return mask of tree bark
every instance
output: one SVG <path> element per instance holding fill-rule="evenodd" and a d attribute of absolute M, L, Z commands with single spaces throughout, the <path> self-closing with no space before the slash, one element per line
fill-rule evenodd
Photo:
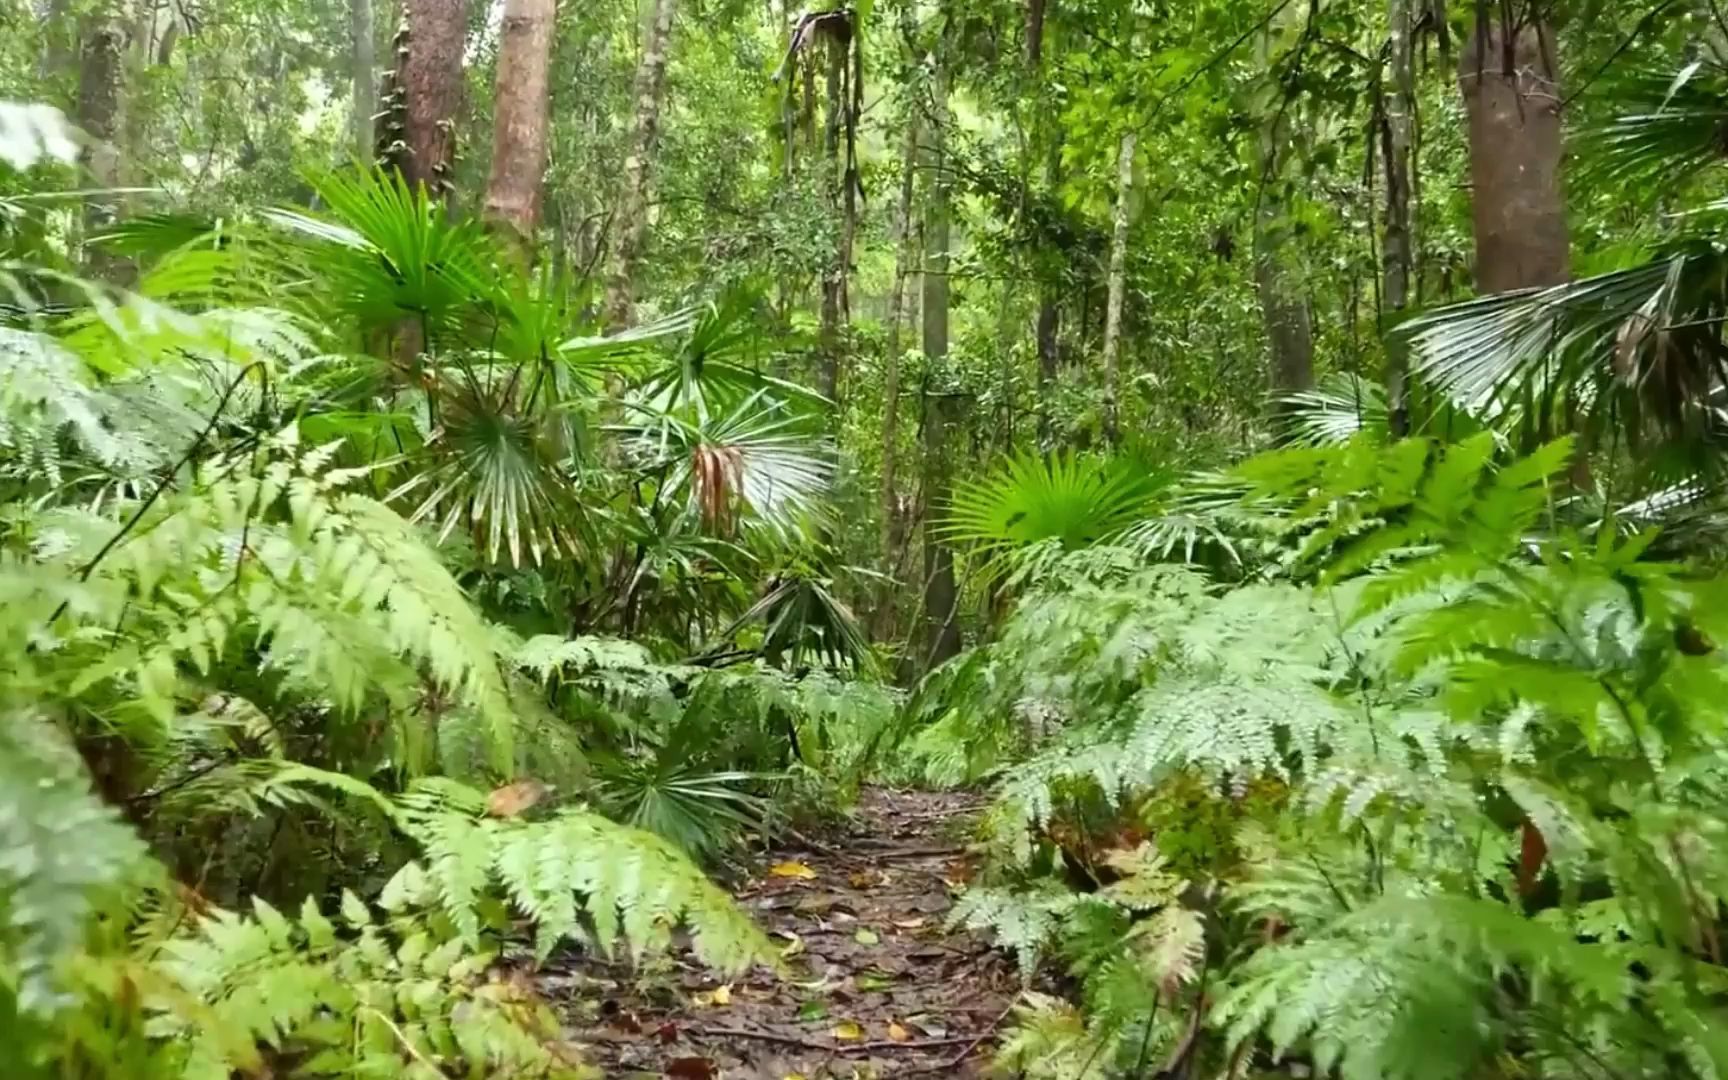
<path fill-rule="evenodd" d="M 927 386 L 924 398 L 924 435 L 925 665 L 931 669 L 960 653 L 962 644 L 958 618 L 958 591 L 951 548 L 940 538 L 933 519 L 947 510 L 951 484 L 948 433 L 954 397 L 940 389 L 932 393 Z M 950 182 L 947 174 L 946 151 L 948 116 L 946 60 L 939 45 L 930 84 L 934 107 L 928 128 L 926 157 L 925 254 L 922 288 L 922 345 L 933 375 L 943 372 L 949 344 L 949 294 Z"/>
<path fill-rule="evenodd" d="M 633 276 L 648 236 L 648 199 L 652 161 L 657 144 L 669 51 L 677 0 L 656 0 L 635 82 L 635 114 L 631 148 L 625 163 L 623 183 L 615 213 L 620 227 L 607 287 L 606 306 L 609 320 L 617 327 L 634 323 Z"/>
<path fill-rule="evenodd" d="M 1129 211 L 1132 189 L 1136 134 L 1130 130 L 1121 137 L 1119 148 L 1118 179 L 1107 284 L 1107 298 L 1102 349 L 1104 384 L 1104 426 L 1106 439 L 1112 447 L 1118 442 L 1119 368 L 1120 332 L 1126 285 L 1126 262 L 1129 231 Z"/>
<path fill-rule="evenodd" d="M 352 73 L 351 127 L 357 161 L 369 161 L 374 153 L 374 117 L 378 110 L 376 79 L 375 26 L 372 0 L 350 0 L 350 22 Z"/>
<path fill-rule="evenodd" d="M 1412 0 L 1389 0 L 1389 52 L 1392 90 L 1382 105 L 1382 157 L 1384 165 L 1385 208 L 1383 242 L 1383 298 L 1385 313 L 1381 330 L 1386 344 L 1385 381 L 1390 431 L 1395 438 L 1408 434 L 1409 422 L 1406 397 L 1407 357 L 1402 341 L 1384 332 L 1400 322 L 1409 303 L 1414 261 L 1414 234 L 1412 214 L 1412 157 L 1415 99 Z"/>
<path fill-rule="evenodd" d="M 906 124 L 896 221 L 897 235 L 896 269 L 888 302 L 888 329 L 884 376 L 884 400 L 881 487 L 882 537 L 885 560 L 894 558 L 895 522 L 898 516 L 897 480 L 899 407 L 902 331 L 907 276 L 915 272 L 913 261 L 917 255 L 912 217 L 912 210 L 919 125 L 911 118 Z"/>
<path fill-rule="evenodd" d="M 79 35 L 81 44 L 76 102 L 76 121 L 88 139 L 84 158 L 94 192 L 86 199 L 84 217 L 85 235 L 84 262 L 90 274 L 122 285 L 130 275 L 128 263 L 88 241 L 116 222 L 118 196 L 104 189 L 114 189 L 121 184 L 121 157 L 118 141 L 125 130 L 123 110 L 129 16 L 125 0 L 111 0 L 84 18 Z"/>
<path fill-rule="evenodd" d="M 1562 283 L 1570 279 L 1569 239 L 1560 174 L 1562 135 L 1559 90 L 1552 29 L 1540 22 L 1503 22 L 1498 13 L 1479 3 L 1476 23 L 1461 52 L 1459 81 L 1468 118 L 1477 286 L 1486 294 Z"/>
<path fill-rule="evenodd" d="M 399 79 L 405 107 L 404 152 L 397 164 L 409 186 L 422 186 L 433 196 L 447 199 L 453 192 L 453 167 L 455 155 L 455 120 L 463 99 L 463 64 L 468 12 L 468 0 L 404 0 L 407 19 L 406 54 L 400 58 Z"/>
<path fill-rule="evenodd" d="M 1259 135 L 1260 191 L 1254 222 L 1254 261 L 1256 282 L 1269 349 L 1268 382 L 1275 418 L 1283 412 L 1277 402 L 1291 392 L 1311 388 L 1313 381 L 1313 352 L 1311 319 L 1306 300 L 1288 262 L 1286 212 L 1280 174 L 1283 110 L 1262 122 Z M 1259 52 L 1262 63 L 1268 62 L 1269 38 L 1262 36 Z"/>
<path fill-rule="evenodd" d="M 493 155 L 484 206 L 485 216 L 509 225 L 525 243 L 531 245 L 540 219 L 543 177 L 546 165 L 549 112 L 549 75 L 556 10 L 556 0 L 506 0 L 501 27 L 495 100 Z"/>
<path fill-rule="evenodd" d="M 1059 353 L 1060 312 L 1057 288 L 1040 274 L 1034 334 L 1038 358 L 1037 393 L 1038 436 L 1041 445 L 1048 446 L 1052 437 L 1051 397 L 1056 379 Z M 1031 77 L 1035 80 L 1040 77 L 1049 0 L 1027 0 L 1025 58 Z M 1048 197 L 1054 201 L 1060 177 L 1061 141 L 1059 132 L 1041 114 L 1034 123 L 1035 144 L 1040 133 L 1047 142 L 1044 176 Z"/>
<path fill-rule="evenodd" d="M 823 269 L 818 346 L 819 355 L 818 390 L 831 402 L 836 401 L 842 345 L 841 322 L 848 254 L 845 241 L 844 203 L 848 201 L 842 189 L 850 180 L 841 162 L 842 133 L 845 123 L 844 79 L 848 47 L 836 35 L 830 35 L 827 42 L 825 151 L 830 212 L 839 225 L 828 263 Z"/>

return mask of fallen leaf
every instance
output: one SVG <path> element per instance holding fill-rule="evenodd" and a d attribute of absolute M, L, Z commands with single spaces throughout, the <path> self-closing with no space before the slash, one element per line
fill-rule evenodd
<path fill-rule="evenodd" d="M 731 1004 L 731 984 L 724 984 L 711 991 L 698 992 L 692 995 L 692 1002 L 699 1007 L 705 1008 L 725 1006 Z"/>
<path fill-rule="evenodd" d="M 907 1021 L 930 1038 L 937 1039 L 946 1037 L 948 1033 L 947 1027 L 938 1021 L 927 1017 L 913 1017 Z"/>
<path fill-rule="evenodd" d="M 911 1033 L 904 1027 L 896 1022 L 890 1022 L 887 1029 L 888 1038 L 896 1042 L 907 1042 L 911 1037 Z"/>
<path fill-rule="evenodd" d="M 541 802 L 550 792 L 550 788 L 539 780 L 525 779 L 495 789 L 487 797 L 486 812 L 494 817 L 508 818 L 517 816 Z"/>
<path fill-rule="evenodd" d="M 897 920 L 892 924 L 898 928 L 908 930 L 914 930 L 919 929 L 925 926 L 926 920 L 920 917 L 902 920 Z"/>
<path fill-rule="evenodd" d="M 809 1022 L 826 1019 L 828 1012 L 825 1002 L 813 999 L 804 1002 L 800 1007 L 797 1014 L 799 1020 Z"/>
<path fill-rule="evenodd" d="M 855 888 L 868 888 L 877 883 L 878 879 L 876 874 L 868 870 L 859 870 L 851 873 L 848 878 L 849 884 Z"/>
<path fill-rule="evenodd" d="M 843 1021 L 835 1026 L 831 1031 L 833 1037 L 842 1041 L 861 1041 L 865 1034 L 863 1029 L 858 1023 L 851 1021 Z"/>
<path fill-rule="evenodd" d="M 796 861 L 785 861 L 774 865 L 769 872 L 771 876 L 805 880 L 813 880 L 818 876 L 816 872 L 804 863 Z"/>
<path fill-rule="evenodd" d="M 682 1057 L 670 1060 L 664 1070 L 664 1075 L 679 1080 L 713 1080 L 719 1076 L 719 1070 L 711 1059 L 700 1057 Z"/>
<path fill-rule="evenodd" d="M 884 991 L 892 988 L 894 984 L 893 976 L 882 973 L 872 972 L 859 973 L 855 978 L 855 984 L 860 991 Z"/>
<path fill-rule="evenodd" d="M 671 1022 L 665 1022 L 657 1029 L 656 1034 L 662 1043 L 667 1044 L 677 1041 L 679 1032 L 675 1023 Z"/>
<path fill-rule="evenodd" d="M 781 1080 L 808 1080 L 803 1074 L 797 1073 L 788 1073 Z"/>
<path fill-rule="evenodd" d="M 805 948 L 803 940 L 796 934 L 790 931 L 779 931 L 778 934 L 789 939 L 788 943 L 780 950 L 780 956 L 785 960 L 801 954 Z"/>
<path fill-rule="evenodd" d="M 866 946 L 873 946 L 880 943 L 880 937 L 876 932 L 868 928 L 859 928 L 854 935 L 854 939 L 858 944 Z"/>

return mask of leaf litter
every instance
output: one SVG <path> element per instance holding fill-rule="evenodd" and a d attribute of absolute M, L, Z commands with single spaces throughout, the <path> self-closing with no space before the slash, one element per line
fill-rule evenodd
<path fill-rule="evenodd" d="M 781 973 L 763 967 L 722 985 L 682 947 L 666 966 L 648 971 L 568 953 L 553 960 L 541 976 L 550 1001 L 575 1001 L 571 987 L 600 987 L 605 1003 L 598 1014 L 566 1016 L 588 1059 L 608 1078 L 711 1077 L 715 1080 L 865 1080 L 919 1076 L 984 1077 L 1001 1021 L 1020 990 L 1013 964 L 978 934 L 945 928 L 955 883 L 971 877 L 965 851 L 953 845 L 951 826 L 977 812 L 979 801 L 971 795 L 870 789 L 862 795 L 851 834 L 832 838 L 833 847 L 791 843 L 773 850 L 734 894 L 762 927 L 783 945 Z"/>

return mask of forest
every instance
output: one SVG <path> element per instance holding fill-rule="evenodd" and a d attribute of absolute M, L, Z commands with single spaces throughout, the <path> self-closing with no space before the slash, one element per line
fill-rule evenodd
<path fill-rule="evenodd" d="M 592 1080 L 901 1080 L 925 1076 L 1119 1080 L 1728 1080 L 1728 27 L 1720 0 L 643 0 L 0 0 L 0 1076 L 7 1080 Z"/>

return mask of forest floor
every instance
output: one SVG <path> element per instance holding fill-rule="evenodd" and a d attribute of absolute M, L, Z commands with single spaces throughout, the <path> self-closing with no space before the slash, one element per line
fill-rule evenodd
<path fill-rule="evenodd" d="M 973 867 L 962 845 L 965 829 L 980 806 L 976 798 L 960 794 L 866 790 L 849 825 L 832 836 L 775 846 L 734 895 L 784 951 L 786 976 L 761 968 L 732 983 L 719 982 L 682 950 L 661 970 L 636 971 L 585 961 L 554 964 L 541 976 L 542 990 L 550 1000 L 599 1002 L 588 1014 L 569 1018 L 589 1060 L 608 1078 L 674 1077 L 683 1080 L 802 1080 L 982 1076 L 1020 984 L 1013 963 L 979 935 L 946 929 L 947 911 Z"/>

